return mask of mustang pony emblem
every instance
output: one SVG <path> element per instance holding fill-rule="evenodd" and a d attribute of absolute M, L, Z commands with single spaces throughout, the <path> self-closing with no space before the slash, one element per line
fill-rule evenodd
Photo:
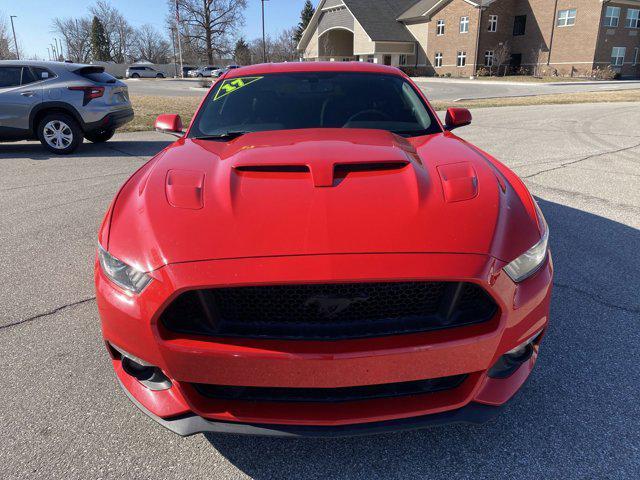
<path fill-rule="evenodd" d="M 334 318 L 351 306 L 355 304 L 367 301 L 370 297 L 362 295 L 362 296 L 348 298 L 344 297 L 334 297 L 327 295 L 319 295 L 317 296 L 309 297 L 305 303 L 305 307 L 316 307 L 319 316 L 329 319 Z"/>

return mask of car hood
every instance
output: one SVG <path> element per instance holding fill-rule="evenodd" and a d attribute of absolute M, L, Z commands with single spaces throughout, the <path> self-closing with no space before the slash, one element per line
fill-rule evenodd
<path fill-rule="evenodd" d="M 535 216 L 490 158 L 449 132 L 407 140 L 383 130 L 316 129 L 252 133 L 229 142 L 180 139 L 140 169 L 123 187 L 112 209 L 107 245 L 112 254 L 149 272 L 166 264 L 202 260 L 274 256 L 362 253 L 458 253 L 488 255 L 508 262 L 532 246 L 540 238 Z"/>

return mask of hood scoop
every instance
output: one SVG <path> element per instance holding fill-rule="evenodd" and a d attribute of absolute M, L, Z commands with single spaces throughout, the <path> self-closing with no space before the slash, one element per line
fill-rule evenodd
<path fill-rule="evenodd" d="M 305 163 L 273 164 L 261 162 L 260 164 L 245 164 L 238 162 L 233 168 L 240 173 L 246 172 L 255 173 L 310 173 L 312 177 L 315 187 L 332 187 L 337 185 L 343 179 L 347 177 L 350 173 L 363 172 L 377 172 L 399 170 L 405 167 L 409 164 L 409 160 L 397 161 L 388 161 L 388 160 L 341 163 L 332 162 L 324 159 L 314 159 Z"/>

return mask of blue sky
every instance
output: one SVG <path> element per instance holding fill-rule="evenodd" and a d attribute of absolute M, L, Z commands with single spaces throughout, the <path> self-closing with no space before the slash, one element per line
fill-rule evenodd
<path fill-rule="evenodd" d="M 42 58 L 47 58 L 47 46 L 52 43 L 54 35 L 51 31 L 51 24 L 54 17 L 74 17 L 86 14 L 89 6 L 94 2 L 85 0 L 0 0 L 0 11 L 9 21 L 9 15 L 18 15 L 14 20 L 19 43 L 27 56 L 36 55 Z M 120 10 L 135 28 L 148 22 L 162 29 L 168 9 L 166 0 L 111 0 L 111 4 Z M 299 15 L 305 0 L 270 0 L 265 3 L 266 32 L 274 34 L 299 22 Z M 242 33 L 248 40 L 261 36 L 261 0 L 249 0 L 245 13 L 246 23 Z"/>

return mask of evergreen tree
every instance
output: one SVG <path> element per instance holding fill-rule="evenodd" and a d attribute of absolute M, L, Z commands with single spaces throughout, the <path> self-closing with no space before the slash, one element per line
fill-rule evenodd
<path fill-rule="evenodd" d="M 243 66 L 251 64 L 251 52 L 249 46 L 244 39 L 245 38 L 240 38 L 236 43 L 234 51 L 234 57 L 237 64 Z"/>
<path fill-rule="evenodd" d="M 306 0 L 306 2 L 301 13 L 301 20 L 298 25 L 295 32 L 294 39 L 298 42 L 300 41 L 305 30 L 309 24 L 315 12 L 312 2 L 310 0 Z"/>
<path fill-rule="evenodd" d="M 111 60 L 109 39 L 106 33 L 103 23 L 99 20 L 97 16 L 94 15 L 91 28 L 91 45 L 93 60 L 98 61 L 109 61 Z"/>

